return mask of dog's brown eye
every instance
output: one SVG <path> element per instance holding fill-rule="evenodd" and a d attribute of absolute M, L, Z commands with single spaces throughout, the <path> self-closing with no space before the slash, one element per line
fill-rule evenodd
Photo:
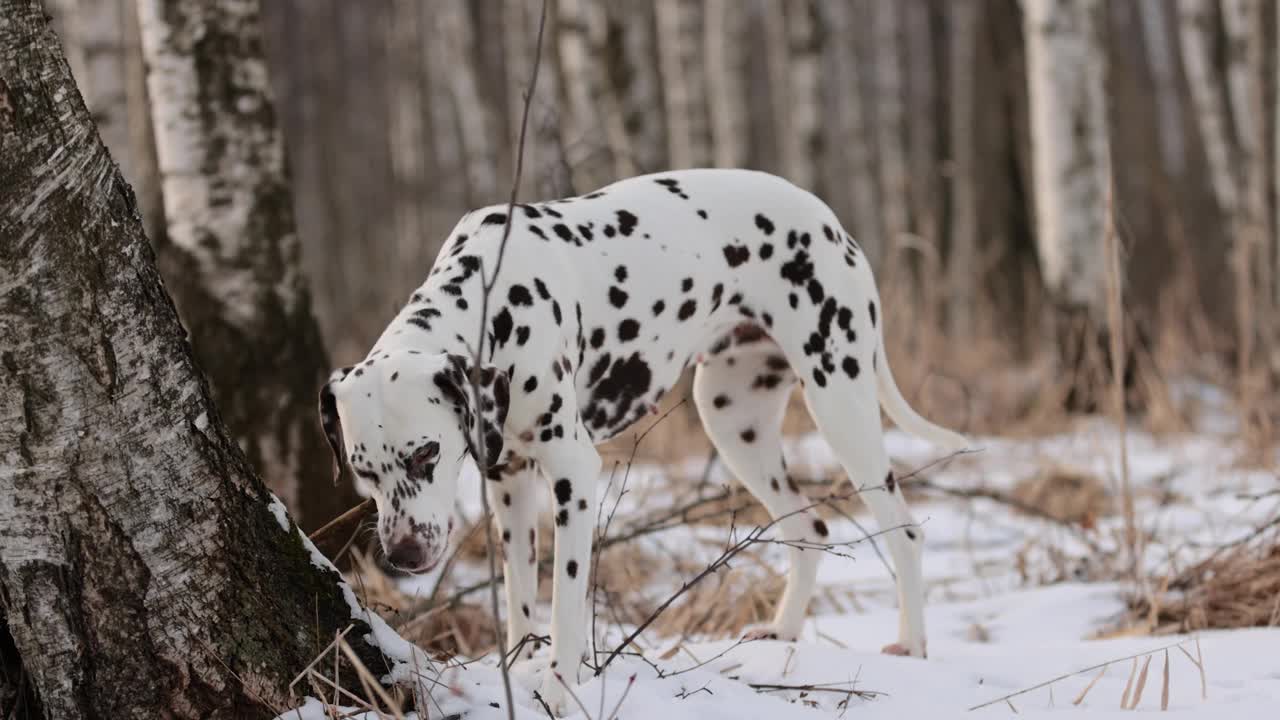
<path fill-rule="evenodd" d="M 432 472 L 434 468 L 434 463 L 439 453 L 439 443 L 431 441 L 416 449 L 410 457 L 407 466 L 407 474 L 412 479 L 425 480 L 429 483 L 433 481 Z"/>

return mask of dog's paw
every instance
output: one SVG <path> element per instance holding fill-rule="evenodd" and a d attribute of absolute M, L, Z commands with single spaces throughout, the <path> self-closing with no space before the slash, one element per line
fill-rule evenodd
<path fill-rule="evenodd" d="M 789 633 L 784 629 L 778 627 L 772 624 L 748 627 L 743 633 L 742 638 L 743 641 L 775 640 L 788 641 L 794 641 L 798 633 Z"/>
<path fill-rule="evenodd" d="M 548 668 L 542 676 L 543 678 L 537 694 L 553 715 L 558 718 L 567 716 L 572 708 L 566 683 L 568 681 L 552 669 Z"/>
<path fill-rule="evenodd" d="M 909 657 L 927 658 L 927 648 L 922 644 L 919 650 L 915 651 L 903 644 L 895 642 L 885 646 L 881 650 L 882 654 Z"/>

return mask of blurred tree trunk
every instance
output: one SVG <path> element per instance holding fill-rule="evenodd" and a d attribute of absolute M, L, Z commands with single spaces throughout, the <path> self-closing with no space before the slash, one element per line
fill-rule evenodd
<path fill-rule="evenodd" d="M 1027 0 L 1024 4 L 1037 240 L 1044 280 L 1054 299 L 1068 307 L 1085 308 L 1100 324 L 1104 317 L 1105 287 L 1103 242 L 1110 173 L 1105 82 L 1105 54 L 1103 50 L 1100 6 L 1098 0 Z"/>
<path fill-rule="evenodd" d="M 948 175 L 951 204 L 950 242 L 947 258 L 947 285 L 949 290 L 948 319 L 951 336 L 959 338 L 972 337 L 974 330 L 978 280 L 978 192 L 981 180 L 977 162 L 975 127 L 976 110 L 975 75 L 978 26 L 982 11 L 981 0 L 954 0 L 947 6 L 949 21 L 949 140 L 951 161 Z"/>
<path fill-rule="evenodd" d="M 368 642 L 369 628 L 346 599 L 354 597 L 334 571 L 315 566 L 306 545 L 223 426 L 154 264 L 130 189 L 106 153 L 37 0 L 2 0 L 0 12 L 0 238 L 0 275 L 10 280 L 0 292 L 0 416 L 12 420 L 0 425 L 0 641 L 9 665 L 20 664 L 29 692 L 24 718 L 242 718 L 282 711 L 290 700 L 287 684 L 342 628 L 356 624 L 348 639 L 371 668 L 392 662 Z"/>
<path fill-rule="evenodd" d="M 832 96 L 829 104 L 835 119 L 827 125 L 833 141 L 829 143 L 829 156 L 833 157 L 831 176 L 827 181 L 828 190 L 847 211 L 844 216 L 847 226 L 874 264 L 881 257 L 880 240 L 883 236 L 880 207 L 877 201 L 878 188 L 872 130 L 862 92 L 867 83 L 866 74 L 858 52 L 863 44 L 854 4 L 848 0 L 820 4 L 832 41 L 827 44 L 833 81 L 824 85 Z"/>
<path fill-rule="evenodd" d="M 1036 239 L 1042 278 L 1060 312 L 1057 324 L 1060 358 L 1068 372 L 1074 373 L 1066 403 L 1070 409 L 1091 412 L 1100 407 L 1109 376 L 1106 358 L 1106 220 L 1109 209 L 1111 178 L 1105 81 L 1106 61 L 1103 38 L 1104 9 L 1098 0 L 1025 0 L 1024 9 Z"/>
<path fill-rule="evenodd" d="M 888 258 L 900 236 L 910 230 L 909 206 L 910 202 L 906 139 L 905 94 L 902 54 L 901 6 L 896 3 L 877 3 L 871 8 L 873 35 L 872 42 L 875 73 L 876 124 L 881 210 L 883 221 L 882 257 Z"/>
<path fill-rule="evenodd" d="M 1137 6 L 1138 15 L 1143 28 L 1143 41 L 1154 82 L 1153 92 L 1156 108 L 1154 120 L 1157 125 L 1162 162 L 1165 170 L 1172 178 L 1182 178 L 1186 165 L 1186 140 L 1183 126 L 1176 72 L 1177 60 L 1172 43 L 1171 22 L 1170 13 L 1177 10 L 1166 0 L 1140 0 Z"/>
<path fill-rule="evenodd" d="M 560 116 L 558 111 L 559 75 L 555 61 L 557 54 L 553 49 L 552 20 L 548 18 L 543 40 L 541 67 L 529 111 L 521 197 L 548 199 L 575 195 L 571 174 L 561 145 Z M 530 91 L 529 84 L 534 63 L 541 9 L 541 3 L 532 3 L 527 0 L 506 0 L 504 39 L 506 43 L 509 125 L 509 142 L 514 147 L 519 141 L 526 94 Z"/>
<path fill-rule="evenodd" d="M 435 257 L 428 252 L 426 205 L 428 199 L 426 176 L 426 156 L 429 149 L 428 130 L 424 121 L 428 116 L 424 99 L 426 60 L 423 8 L 419 0 L 395 0 L 390 7 L 388 32 L 390 63 L 389 151 L 393 184 L 395 223 L 394 254 L 398 262 L 394 267 L 400 287 L 411 287 L 421 282 L 422 271 Z"/>
<path fill-rule="evenodd" d="M 146 58 L 167 227 L 165 241 L 158 246 L 158 258 L 178 302 L 201 365 L 209 376 L 222 413 L 253 465 L 310 530 L 355 504 L 354 490 L 346 484 L 333 488 L 331 458 L 316 419 L 315 397 L 330 368 L 300 269 L 300 252 L 286 175 L 282 140 L 274 117 L 262 54 L 257 3 L 252 0 L 186 1 L 139 0 L 140 25 Z"/>
<path fill-rule="evenodd" d="M 493 130 L 491 114 L 480 93 L 475 53 L 475 28 L 466 2 L 447 1 L 434 5 L 438 22 L 434 41 L 448 52 L 440 60 L 445 63 L 442 76 L 447 80 L 452 99 L 470 193 L 469 206 L 476 207 L 497 202 L 499 198 L 493 143 L 497 135 Z"/>
<path fill-rule="evenodd" d="M 637 172 L 656 172 L 667 167 L 661 80 L 659 74 L 658 50 L 655 29 L 655 3 L 630 0 L 607 0 L 608 34 L 612 39 L 610 57 L 618 56 L 611 66 L 612 83 L 619 95 L 624 128 L 630 139 L 630 148 Z"/>
<path fill-rule="evenodd" d="M 619 105 L 610 85 L 604 55 L 606 28 L 603 5 L 585 0 L 557 0 L 555 31 L 561 77 L 561 88 L 565 111 L 561 129 L 562 142 L 576 187 L 583 190 L 593 189 L 635 172 Z"/>
<path fill-rule="evenodd" d="M 703 166 L 710 162 L 710 124 L 707 116 L 705 68 L 700 62 L 701 48 L 704 38 L 701 9 L 694 0 L 655 0 L 656 31 L 667 137 L 669 166 L 675 169 Z"/>
<path fill-rule="evenodd" d="M 788 0 L 784 5 L 785 12 L 787 79 L 786 92 L 780 95 L 787 110 L 788 124 L 783 143 L 792 146 L 783 156 L 791 161 L 784 171 L 790 181 L 801 187 L 814 192 L 818 191 L 817 182 L 816 163 L 822 152 L 819 116 L 820 97 L 819 66 L 821 55 L 821 38 L 815 15 L 817 10 L 811 0 Z"/>
<path fill-rule="evenodd" d="M 932 25 L 932 3 L 922 0 L 902 2 L 902 39 L 906 51 L 905 74 L 906 125 L 908 137 L 908 185 L 910 201 L 909 210 L 913 231 L 927 243 L 940 251 L 942 222 L 941 204 L 939 138 L 945 128 L 945 114 L 938 99 L 937 76 L 943 66 L 936 62 L 937 44 Z M 944 296 L 937 292 L 936 297 L 940 302 Z"/>
<path fill-rule="evenodd" d="M 747 112 L 742 57 L 745 47 L 743 15 L 740 8 L 730 0 L 705 0 L 704 50 L 708 80 L 708 114 L 710 119 L 712 146 L 712 164 L 717 167 L 735 168 L 742 167 L 746 160 Z"/>
<path fill-rule="evenodd" d="M 1215 41 L 1217 25 L 1214 0 L 1179 0 L 1179 28 L 1183 65 L 1200 134 L 1201 146 L 1208 165 L 1210 184 L 1224 217 L 1229 218 L 1237 205 L 1236 184 L 1233 175 L 1226 99 L 1221 91 L 1222 83 L 1215 71 Z"/>

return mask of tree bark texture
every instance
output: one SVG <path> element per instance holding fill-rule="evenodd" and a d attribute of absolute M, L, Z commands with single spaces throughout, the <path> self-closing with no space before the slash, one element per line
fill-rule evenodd
<path fill-rule="evenodd" d="M 384 667 L 387 659 L 369 643 L 369 631 L 352 593 L 333 570 L 315 566 L 308 544 L 258 478 L 222 423 L 156 268 L 131 192 L 103 146 L 37 0 L 0 1 L 0 278 L 0 431 L 0 594 L 6 633 L 47 718 L 254 718 L 288 704 L 287 683 L 342 627 L 358 625 L 349 636 L 369 666 Z"/>
<path fill-rule="evenodd" d="M 308 528 L 317 527 L 358 501 L 348 484 L 332 486 L 331 458 L 316 421 L 315 396 L 330 369 L 301 269 L 281 134 L 277 126 L 266 74 L 256 0 L 181 1 L 139 0 L 138 9 L 162 182 L 167 231 L 158 251 L 162 271 L 172 285 L 197 355 L 212 384 L 221 412 L 254 466 Z"/>
<path fill-rule="evenodd" d="M 1104 228 L 1110 183 L 1110 165 L 1105 84 L 1105 56 L 1102 38 L 1102 8 L 1098 0 L 1026 0 L 1024 8 L 1037 244 L 1044 282 L 1056 301 L 1066 306 L 1087 309 L 1100 326 L 1105 326 Z"/>

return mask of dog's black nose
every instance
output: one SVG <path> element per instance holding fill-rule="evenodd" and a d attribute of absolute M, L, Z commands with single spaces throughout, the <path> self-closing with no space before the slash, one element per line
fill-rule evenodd
<path fill-rule="evenodd" d="M 405 539 L 397 542 L 388 550 L 387 559 L 392 565 L 402 570 L 415 571 L 422 567 L 425 563 L 426 556 L 423 546 L 411 539 Z"/>

